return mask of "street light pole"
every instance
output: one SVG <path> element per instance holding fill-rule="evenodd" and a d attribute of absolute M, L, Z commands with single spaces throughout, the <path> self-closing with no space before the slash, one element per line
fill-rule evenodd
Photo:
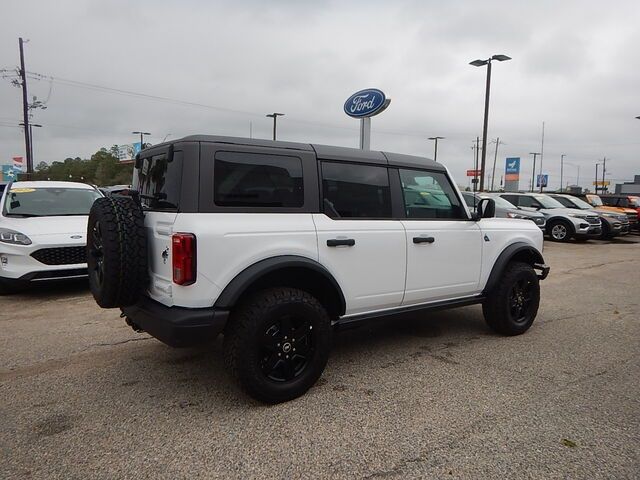
<path fill-rule="evenodd" d="M 273 118 L 273 140 L 276 141 L 277 120 L 278 115 L 279 116 L 283 116 L 286 114 L 280 113 L 275 112 L 271 114 L 267 114 L 266 117 Z"/>
<path fill-rule="evenodd" d="M 443 139 L 445 139 L 445 137 L 440 136 L 436 136 L 434 137 L 429 137 L 429 140 L 431 140 L 435 141 L 434 150 L 434 161 L 438 162 L 437 161 L 437 154 L 438 140 Z"/>
<path fill-rule="evenodd" d="M 531 182 L 531 192 L 533 192 L 535 187 L 535 175 L 536 157 L 541 154 L 538 152 L 530 152 L 530 154 L 534 156 L 533 159 L 532 179 Z"/>
<path fill-rule="evenodd" d="M 498 55 L 494 55 L 488 59 L 484 60 L 474 60 L 469 64 L 478 67 L 486 65 L 487 69 L 486 83 L 484 116 L 483 129 L 482 151 L 481 166 L 480 192 L 484 191 L 485 166 L 486 162 L 486 153 L 487 133 L 488 123 L 489 101 L 490 93 L 491 71 L 491 64 L 492 60 L 505 61 L 512 58 L 502 54 Z"/>
<path fill-rule="evenodd" d="M 562 193 L 563 189 L 563 166 L 565 154 L 562 154 L 561 157 L 561 163 L 560 182 L 560 190 Z"/>
<path fill-rule="evenodd" d="M 132 134 L 139 134 L 140 136 L 140 150 L 142 151 L 144 148 L 144 135 L 146 135 L 148 136 L 152 134 L 148 132 L 138 131 L 133 131 Z"/>

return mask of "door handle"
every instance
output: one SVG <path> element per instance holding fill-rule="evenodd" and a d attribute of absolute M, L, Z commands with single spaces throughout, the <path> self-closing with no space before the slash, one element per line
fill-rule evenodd
<path fill-rule="evenodd" d="M 414 244 L 427 243 L 434 243 L 435 239 L 434 237 L 413 237 L 413 242 Z"/>
<path fill-rule="evenodd" d="M 327 242 L 327 246 L 329 247 L 346 246 L 350 246 L 350 247 L 355 245 L 355 240 L 353 239 L 328 239 Z"/>

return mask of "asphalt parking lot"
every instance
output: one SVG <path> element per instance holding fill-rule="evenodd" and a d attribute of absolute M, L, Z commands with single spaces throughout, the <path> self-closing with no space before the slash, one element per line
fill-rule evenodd
<path fill-rule="evenodd" d="M 303 397 L 285 404 L 264 407 L 239 392 L 224 370 L 220 343 L 195 349 L 174 350 L 126 326 L 116 310 L 99 310 L 84 283 L 42 287 L 17 296 L 0 298 L 0 414 L 0 478 L 370 478 L 638 478 L 640 474 L 640 301 L 640 236 L 630 236 L 617 241 L 558 244 L 546 242 L 544 256 L 553 271 L 542 284 L 542 307 L 532 329 L 526 335 L 505 339 L 486 329 L 478 306 L 431 314 L 428 318 L 389 321 L 337 334 L 329 364 L 319 383 Z"/>

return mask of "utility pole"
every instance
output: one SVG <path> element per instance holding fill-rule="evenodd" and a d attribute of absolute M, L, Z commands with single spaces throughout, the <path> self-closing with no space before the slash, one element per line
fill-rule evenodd
<path fill-rule="evenodd" d="M 595 192 L 597 195 L 598 191 L 598 164 L 599 166 L 598 162 L 596 162 L 595 183 Z"/>
<path fill-rule="evenodd" d="M 473 190 L 475 193 L 477 189 L 478 177 L 477 173 L 478 169 L 478 161 L 480 149 L 479 144 L 479 137 L 476 137 L 476 142 L 474 154 L 474 186 Z"/>
<path fill-rule="evenodd" d="M 543 120 L 542 125 L 542 138 L 541 142 L 540 163 L 540 193 L 544 192 L 543 191 L 543 187 L 544 183 L 542 178 L 543 172 L 543 163 L 544 143 L 545 123 Z"/>
<path fill-rule="evenodd" d="M 284 114 L 275 112 L 271 114 L 267 114 L 266 117 L 273 118 L 273 140 L 276 141 L 277 118 L 279 116 L 284 116 Z"/>
<path fill-rule="evenodd" d="M 603 161 L 602 180 L 602 193 L 605 193 L 605 181 L 606 163 L 606 157 L 603 157 Z"/>
<path fill-rule="evenodd" d="M 530 152 L 530 154 L 534 156 L 533 159 L 532 179 L 531 180 L 531 192 L 534 192 L 535 186 L 535 173 L 536 159 L 537 155 L 541 155 L 537 152 Z"/>
<path fill-rule="evenodd" d="M 497 158 L 498 148 L 501 143 L 504 144 L 504 142 L 500 142 L 500 140 L 498 136 L 495 142 L 496 144 L 494 159 L 492 172 L 491 187 L 492 192 L 494 189 L 494 185 L 495 171 Z"/>
<path fill-rule="evenodd" d="M 564 190 L 563 185 L 563 165 L 564 157 L 567 155 L 563 154 L 561 156 L 561 163 L 560 182 L 560 190 L 561 192 Z"/>
<path fill-rule="evenodd" d="M 20 65 L 20 70 L 19 72 L 21 79 L 23 102 L 23 116 L 25 139 L 25 143 L 27 174 L 27 178 L 30 178 L 31 173 L 33 173 L 33 168 L 31 142 L 29 123 L 28 106 L 28 97 L 26 75 L 24 56 L 23 40 L 21 36 L 19 39 Z"/>
<path fill-rule="evenodd" d="M 434 161 L 438 162 L 437 161 L 437 154 L 438 140 L 443 139 L 445 139 L 445 137 L 440 136 L 436 136 L 434 137 L 429 137 L 429 140 L 433 140 L 435 141 L 434 152 Z"/>

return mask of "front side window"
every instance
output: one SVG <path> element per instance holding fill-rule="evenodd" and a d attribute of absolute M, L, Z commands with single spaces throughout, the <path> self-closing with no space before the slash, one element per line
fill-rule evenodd
<path fill-rule="evenodd" d="M 390 195 L 390 187 L 387 167 L 383 167 L 343 163 L 322 162 L 323 212 L 331 218 L 390 218 L 392 214 Z"/>
<path fill-rule="evenodd" d="M 519 202 L 518 205 L 520 207 L 541 208 L 542 206 L 535 198 L 531 196 L 524 195 L 518 197 Z"/>
<path fill-rule="evenodd" d="M 140 159 L 140 164 L 134 171 L 134 176 L 132 188 L 140 193 L 141 202 L 146 208 L 154 210 L 177 210 L 179 206 L 182 178 L 182 164 L 183 152 L 177 151 L 170 157 L 164 154 Z"/>
<path fill-rule="evenodd" d="M 302 162 L 299 157 L 237 152 L 217 152 L 214 161 L 214 203 L 219 206 L 244 207 L 282 207 L 295 208 L 303 206 L 304 200 Z"/>
<path fill-rule="evenodd" d="M 88 215 L 93 202 L 102 195 L 96 190 L 92 189 L 64 188 L 22 188 L 16 187 L 8 191 L 5 198 L 4 212 L 6 216 L 25 217 L 64 216 Z"/>
<path fill-rule="evenodd" d="M 444 174 L 440 172 L 429 172 L 414 170 L 408 170 L 400 169 L 400 176 L 407 218 L 424 219 L 466 219 L 466 215 L 456 195 L 452 185 Z"/>
<path fill-rule="evenodd" d="M 468 207 L 475 208 L 478 202 L 473 194 L 462 193 L 463 199 Z"/>
<path fill-rule="evenodd" d="M 519 196 L 515 195 L 502 195 L 500 196 L 514 206 L 519 206 Z"/>

